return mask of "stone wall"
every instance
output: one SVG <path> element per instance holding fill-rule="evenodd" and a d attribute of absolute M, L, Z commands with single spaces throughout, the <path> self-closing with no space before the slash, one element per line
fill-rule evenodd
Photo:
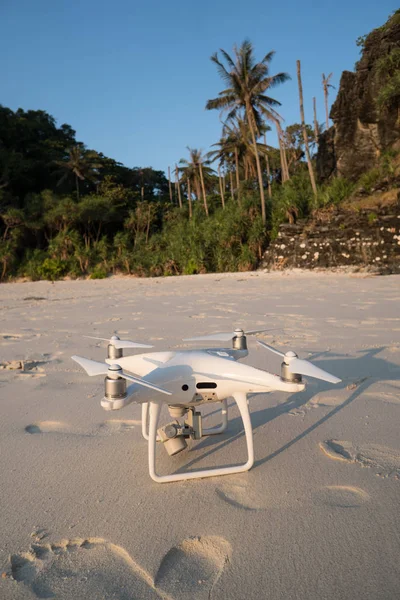
<path fill-rule="evenodd" d="M 400 273 L 400 207 L 391 206 L 377 210 L 363 210 L 358 212 L 338 210 L 322 213 L 312 221 L 298 221 L 296 225 L 288 224 L 281 225 L 277 238 L 270 245 L 263 258 L 261 267 L 270 270 L 278 270 L 294 268 L 310 269 L 321 268 L 351 267 L 363 269 L 369 268 L 380 273 Z"/>

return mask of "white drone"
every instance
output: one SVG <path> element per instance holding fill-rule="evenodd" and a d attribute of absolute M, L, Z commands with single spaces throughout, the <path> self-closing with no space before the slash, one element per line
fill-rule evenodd
<path fill-rule="evenodd" d="M 245 331 L 237 329 L 229 333 L 221 333 L 188 339 L 183 341 L 232 341 L 232 348 L 211 348 L 194 350 L 154 352 L 123 357 L 123 348 L 151 348 L 152 346 L 121 340 L 115 335 L 109 340 L 97 338 L 108 342 L 108 357 L 105 364 L 77 356 L 72 357 L 90 376 L 105 375 L 105 395 L 100 405 L 106 410 L 118 410 L 133 402 L 142 404 L 142 435 L 148 442 L 149 474 L 154 481 L 161 483 L 239 473 L 249 470 L 254 464 L 253 437 L 247 395 L 264 393 L 273 391 L 296 392 L 306 389 L 302 379 L 302 374 L 335 384 L 341 380 L 305 360 L 301 360 L 293 351 L 283 353 L 258 340 L 258 344 L 283 358 L 280 376 L 237 362 L 248 355 L 246 336 L 268 330 Z M 228 409 L 227 400 L 230 396 L 234 399 L 240 411 L 246 437 L 248 458 L 244 464 L 168 475 L 158 475 L 156 471 L 156 446 L 158 441 L 163 444 L 169 455 L 175 455 L 187 447 L 186 438 L 198 440 L 205 436 L 220 434 L 226 430 L 228 423 Z M 207 429 L 202 427 L 202 415 L 197 407 L 210 403 L 222 403 L 222 422 L 220 426 Z M 168 406 L 169 412 L 174 421 L 157 430 L 161 407 L 165 402 Z M 136 375 L 127 374 L 124 369 Z"/>

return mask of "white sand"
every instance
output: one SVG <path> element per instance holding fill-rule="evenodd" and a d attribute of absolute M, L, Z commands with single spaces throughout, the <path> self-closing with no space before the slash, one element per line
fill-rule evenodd
<path fill-rule="evenodd" d="M 73 282 L 1 284 L 0 289 L 0 362 L 26 360 L 25 371 L 0 369 L 0 509 L 0 599 L 56 598 L 61 600 L 166 598 L 173 599 L 354 599 L 373 600 L 397 598 L 400 590 L 399 500 L 400 496 L 400 276 L 376 277 L 321 273 L 255 273 L 144 280 L 131 278 Z M 311 380 L 305 392 L 293 395 L 277 393 L 251 398 L 256 466 L 246 474 L 163 485 L 151 481 L 147 468 L 147 446 L 140 433 L 140 406 L 131 405 L 121 412 L 105 413 L 100 406 L 103 388 L 102 378 L 88 378 L 69 357 L 75 353 L 102 360 L 106 350 L 81 334 L 107 336 L 113 333 L 155 345 L 155 349 L 186 347 L 181 338 L 241 326 L 252 328 L 263 325 L 285 329 L 259 337 L 283 349 L 293 349 L 344 380 L 337 387 Z M 238 413 L 232 409 L 228 434 L 192 443 L 191 448 L 172 459 L 159 447 L 158 460 L 160 472 L 233 464 L 245 459 L 245 442 Z M 279 372 L 279 358 L 263 350 L 251 339 L 247 363 Z M 206 424 L 217 424 L 218 414 L 211 414 Z"/>

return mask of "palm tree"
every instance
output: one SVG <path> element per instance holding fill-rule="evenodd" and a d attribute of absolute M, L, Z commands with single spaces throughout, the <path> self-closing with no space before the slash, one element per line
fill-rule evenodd
<path fill-rule="evenodd" d="M 60 185 L 71 174 L 75 176 L 76 192 L 78 201 L 80 196 L 79 184 L 79 180 L 84 181 L 84 180 L 95 181 L 98 176 L 98 170 L 103 166 L 99 161 L 99 155 L 94 151 L 87 151 L 82 144 L 76 144 L 78 145 L 71 147 L 65 160 L 55 162 L 64 172 L 64 173 L 56 185 Z"/>
<path fill-rule="evenodd" d="M 212 179 L 213 171 L 209 166 L 210 162 L 207 157 L 204 157 L 201 150 L 188 148 L 190 156 L 190 160 L 182 159 L 180 161 L 180 170 L 183 175 L 183 181 L 190 181 L 192 189 L 194 190 L 197 201 L 203 196 L 203 202 L 207 217 L 209 213 L 205 188 L 205 182 L 208 183 Z"/>
<path fill-rule="evenodd" d="M 314 126 L 314 133 L 315 143 L 318 144 L 319 131 L 319 127 L 317 119 L 316 102 L 316 97 L 313 97 L 313 108 L 314 122 L 313 120 Z"/>
<path fill-rule="evenodd" d="M 218 52 L 210 58 L 216 64 L 219 73 L 228 87 L 220 93 L 218 97 L 207 101 L 206 110 L 217 109 L 224 111 L 229 111 L 228 119 L 242 115 L 248 124 L 250 130 L 256 162 L 261 202 L 261 206 L 263 222 L 266 222 L 265 200 L 260 160 L 257 148 L 257 136 L 259 138 L 263 117 L 270 121 L 279 118 L 274 108 L 281 105 L 278 101 L 264 94 L 269 89 L 288 80 L 289 76 L 285 73 L 279 73 L 273 76 L 269 75 L 269 65 L 275 52 L 268 52 L 260 62 L 255 62 L 253 46 L 250 41 L 245 40 L 240 47 L 234 47 L 234 60 L 221 48 L 221 52 L 225 60 L 227 67 L 218 59 Z"/>
<path fill-rule="evenodd" d="M 315 196 L 317 196 L 317 189 L 315 179 L 309 148 L 307 129 L 305 121 L 303 94 L 302 82 L 301 75 L 301 65 L 300 60 L 297 60 L 297 72 L 299 95 L 299 101 L 301 121 L 305 151 L 309 174 L 312 187 Z"/>
<path fill-rule="evenodd" d="M 330 73 L 326 78 L 324 72 L 322 75 L 322 83 L 324 94 L 325 103 L 326 117 L 326 127 L 328 130 L 329 126 L 329 119 L 328 100 L 329 88 L 335 89 L 334 86 L 329 83 L 330 80 L 333 74 L 334 73 Z"/>
<path fill-rule="evenodd" d="M 235 119 L 231 119 L 223 124 L 222 136 L 219 142 L 212 145 L 217 149 L 207 153 L 212 162 L 219 159 L 220 166 L 227 165 L 232 174 L 234 168 L 236 175 L 236 189 L 239 205 L 240 203 L 240 169 L 244 174 L 245 181 L 250 177 L 257 177 L 257 169 L 255 159 L 255 154 L 250 131 L 248 124 L 242 119 L 239 118 Z M 258 154 L 266 155 L 267 149 L 266 144 L 256 143 Z M 261 130 L 263 134 L 271 128 L 267 125 L 263 124 Z"/>
<path fill-rule="evenodd" d="M 225 199 L 224 192 L 225 186 L 224 175 L 221 178 L 221 169 L 224 169 L 224 173 L 228 169 L 232 172 L 233 165 L 232 160 L 232 146 L 228 137 L 223 135 L 218 142 L 211 146 L 217 148 L 207 153 L 210 164 L 217 160 L 218 160 L 218 170 L 220 193 L 222 206 L 225 207 Z M 233 199 L 233 187 L 231 183 L 231 195 Z"/>

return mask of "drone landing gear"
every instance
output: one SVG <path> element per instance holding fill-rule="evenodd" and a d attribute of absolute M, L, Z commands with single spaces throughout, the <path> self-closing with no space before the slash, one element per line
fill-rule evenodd
<path fill-rule="evenodd" d="M 142 432 L 144 436 L 148 441 L 149 473 L 152 479 L 159 483 L 164 483 L 190 479 L 201 478 L 226 475 L 243 472 L 248 470 L 254 465 L 254 455 L 252 429 L 246 394 L 242 393 L 237 393 L 233 396 L 239 409 L 243 422 L 246 438 L 248 457 L 247 462 L 243 464 L 230 467 L 224 467 L 179 474 L 166 475 L 162 476 L 156 473 L 156 450 L 157 440 L 161 441 L 157 433 L 157 426 L 162 404 L 155 402 L 150 402 L 150 423 L 149 432 L 147 436 L 147 417 L 148 407 L 142 406 L 142 425 Z M 227 419 L 227 406 L 225 402 L 224 406 L 223 421 L 222 425 L 218 428 L 207 430 L 203 430 L 203 435 L 212 435 L 220 433 L 226 429 Z"/>

